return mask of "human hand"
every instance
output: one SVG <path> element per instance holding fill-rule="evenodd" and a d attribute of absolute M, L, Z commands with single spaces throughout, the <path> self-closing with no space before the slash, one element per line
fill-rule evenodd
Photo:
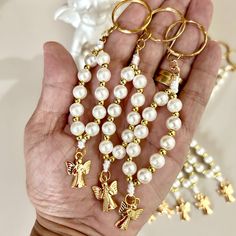
<path fill-rule="evenodd" d="M 80 189 L 70 189 L 71 177 L 67 175 L 64 162 L 68 160 L 73 160 L 76 145 L 74 136 L 70 134 L 69 129 L 68 108 L 73 102 L 72 90 L 77 83 L 77 71 L 76 66 L 71 56 L 63 47 L 56 43 L 47 43 L 44 47 L 45 71 L 44 75 L 42 93 L 37 107 L 26 127 L 25 134 L 25 152 L 28 194 L 37 212 L 37 221 L 31 235 L 120 235 L 136 235 L 152 213 L 165 197 L 178 173 L 182 167 L 192 138 L 208 100 L 214 84 L 221 59 L 220 49 L 216 42 L 210 41 L 201 55 L 193 59 L 185 59 L 181 65 L 181 77 L 185 82 L 179 96 L 183 103 L 183 109 L 181 115 L 183 126 L 176 136 L 176 148 L 170 152 L 167 158 L 165 167 L 155 174 L 151 183 L 137 188 L 137 195 L 141 200 L 140 208 L 144 208 L 144 212 L 138 221 L 132 222 L 127 232 L 122 232 L 113 225 L 119 218 L 117 211 L 103 213 L 101 209 L 101 203 L 96 200 L 90 186 L 98 185 L 98 176 L 102 167 L 102 159 L 98 151 L 98 144 L 101 139 L 99 135 L 88 142 L 86 158 L 92 161 L 91 171 L 86 177 L 87 187 Z M 115 31 L 109 38 L 105 48 L 111 57 L 110 69 L 112 74 L 112 78 L 108 85 L 110 91 L 119 82 L 121 69 L 129 64 L 138 35 L 126 35 Z M 146 47 L 141 53 L 141 61 L 140 68 L 142 72 L 148 79 L 148 85 L 144 92 L 147 101 L 145 105 L 149 104 L 157 88 L 153 80 L 157 68 L 168 68 L 163 45 L 148 41 Z M 210 0 L 185 0 L 181 1 L 171 0 L 147 1 L 153 9 L 159 6 L 165 7 L 169 6 L 177 9 L 186 14 L 186 18 L 197 21 L 208 28 L 212 14 L 212 4 Z M 165 133 L 164 121 L 166 117 L 164 110 L 159 110 L 158 119 L 153 125 L 147 141 L 142 147 L 142 157 L 135 160 L 139 167 L 146 166 L 148 162 L 147 157 L 154 153 L 159 146 L 160 137 Z M 125 194 L 127 183 L 121 170 L 122 160 L 112 166 L 112 179 L 118 180 L 119 190 L 116 199 L 119 203 Z M 122 15 L 120 19 L 125 25 L 132 25 L 140 20 L 144 14 L 140 6 L 132 5 Z M 190 28 L 177 44 L 177 48 L 185 51 L 195 49 L 200 37 L 193 34 L 194 29 Z M 163 32 L 164 24 L 174 19 L 165 15 L 154 16 L 151 28 L 155 34 Z M 126 116 L 130 110 L 130 106 L 122 106 L 123 116 L 117 119 L 117 140 L 119 140 L 120 134 L 126 126 Z M 96 82 L 92 81 L 89 85 L 90 93 L 83 104 L 88 112 L 95 105 L 93 95 Z M 92 115 L 86 112 L 82 119 L 86 123 L 92 120 Z"/>

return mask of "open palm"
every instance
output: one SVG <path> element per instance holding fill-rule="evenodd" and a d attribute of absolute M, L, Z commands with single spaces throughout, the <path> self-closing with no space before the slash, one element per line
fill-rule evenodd
<path fill-rule="evenodd" d="M 68 114 L 69 107 L 73 102 L 72 90 L 77 83 L 77 71 L 76 66 L 71 56 L 61 45 L 52 42 L 44 45 L 45 70 L 42 93 L 38 105 L 25 130 L 25 151 L 27 178 L 27 187 L 29 196 L 37 212 L 37 221 L 46 228 L 50 227 L 48 222 L 59 225 L 55 235 L 65 235 L 59 232 L 71 235 L 135 235 L 145 223 L 156 207 L 165 197 L 184 162 L 188 147 L 213 88 L 221 57 L 219 46 L 211 40 L 201 55 L 196 58 L 180 61 L 181 75 L 185 82 L 180 94 L 180 98 L 183 102 L 183 108 L 181 115 L 183 126 L 176 136 L 177 145 L 175 149 L 169 153 L 165 167 L 156 174 L 151 184 L 137 188 L 137 195 L 141 200 L 140 206 L 145 210 L 139 220 L 131 224 L 128 231 L 122 232 L 113 226 L 119 217 L 117 211 L 103 213 L 101 203 L 96 200 L 90 186 L 98 185 L 98 176 L 102 168 L 102 159 L 97 148 L 102 136 L 98 136 L 88 141 L 86 160 L 92 160 L 91 171 L 86 177 L 86 187 L 79 189 L 70 189 L 71 177 L 67 175 L 64 162 L 68 160 L 73 161 L 76 143 L 74 138 L 69 131 L 69 126 L 71 119 Z M 138 35 L 126 35 L 116 31 L 108 39 L 105 49 L 111 56 L 110 69 L 113 77 L 108 84 L 110 90 L 119 82 L 121 69 L 129 64 Z M 142 72 L 148 79 L 148 85 L 144 93 L 146 97 L 146 106 L 150 103 L 154 94 L 158 89 L 152 79 L 157 69 L 168 68 L 163 45 L 149 41 L 141 54 L 141 61 L 140 68 Z M 182 1 L 168 0 L 151 0 L 147 2 L 154 8 L 160 6 L 164 7 L 168 6 L 176 8 L 185 14 L 187 18 L 200 22 L 207 28 L 210 24 L 212 12 L 212 4 L 210 0 L 186 0 Z M 165 122 L 167 114 L 164 108 L 158 111 L 158 119 L 152 125 L 150 134 L 147 141 L 142 143 L 142 158 L 137 158 L 137 164 L 139 168 L 147 166 L 148 158 L 159 146 L 160 137 L 166 133 Z M 126 191 L 127 183 L 121 169 L 123 161 L 119 161 L 111 167 L 112 179 L 118 180 L 119 193 L 114 200 L 120 203 Z M 123 13 L 120 19 L 128 25 L 140 21 L 144 14 L 141 7 L 134 4 Z M 194 36 L 194 28 L 189 28 L 176 47 L 185 50 L 195 49 L 199 42 L 199 35 Z M 97 82 L 93 80 L 89 85 L 89 94 L 84 104 L 86 113 L 81 120 L 86 123 L 92 120 L 91 110 L 95 103 L 93 93 Z M 123 105 L 123 115 L 117 119 L 117 133 L 115 139 L 119 142 L 120 133 L 127 127 L 126 116 L 131 108 L 128 102 L 130 98 L 129 96 Z M 164 23 L 170 23 L 172 16 L 160 15 L 154 17 L 151 29 L 157 34 L 163 31 Z M 131 88 L 130 95 L 134 92 Z"/>

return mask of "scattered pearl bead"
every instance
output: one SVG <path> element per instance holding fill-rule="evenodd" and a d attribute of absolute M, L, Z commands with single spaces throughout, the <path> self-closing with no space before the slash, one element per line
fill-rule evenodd
<path fill-rule="evenodd" d="M 100 129 L 99 125 L 95 122 L 91 122 L 87 124 L 85 130 L 88 135 L 92 137 L 96 136 L 99 132 L 100 130 Z"/>
<path fill-rule="evenodd" d="M 182 103 L 181 100 L 180 100 L 177 98 L 173 99 L 172 99 L 168 102 L 167 107 L 170 112 L 172 112 L 172 113 L 181 111 L 182 107 Z"/>
<path fill-rule="evenodd" d="M 73 92 L 73 96 L 78 99 L 84 99 L 87 95 L 87 90 L 83 85 L 79 85 L 75 87 L 74 86 Z"/>
<path fill-rule="evenodd" d="M 158 153 L 153 154 L 150 158 L 150 162 L 151 166 L 155 168 L 155 169 L 159 169 L 163 167 L 165 164 L 165 157 Z"/>
<path fill-rule="evenodd" d="M 134 175 L 136 173 L 137 169 L 137 168 L 136 164 L 132 161 L 128 161 L 124 163 L 122 167 L 122 170 L 125 175 L 130 176 Z"/>
<path fill-rule="evenodd" d="M 162 137 L 160 141 L 160 143 L 161 147 L 165 149 L 166 150 L 170 151 L 171 150 L 175 147 L 175 143 L 176 143 L 174 138 L 170 136 L 166 135 Z"/>
<path fill-rule="evenodd" d="M 109 122 L 105 122 L 102 126 L 102 130 L 104 134 L 109 136 L 113 135 L 116 131 L 116 126 L 113 122 L 107 121 Z"/>
<path fill-rule="evenodd" d="M 70 129 L 72 134 L 76 136 L 80 136 L 79 135 L 83 134 L 83 133 L 85 129 L 85 127 L 83 123 L 79 121 L 75 122 L 74 121 L 71 125 Z"/>
<path fill-rule="evenodd" d="M 115 158 L 119 160 L 123 159 L 126 155 L 126 151 L 124 147 L 122 145 L 118 145 L 114 147 L 112 153 Z"/>
<path fill-rule="evenodd" d="M 121 136 L 122 140 L 126 143 L 129 143 L 133 141 L 134 137 L 134 135 L 133 131 L 132 131 L 128 129 L 127 129 L 123 131 Z"/>
<path fill-rule="evenodd" d="M 71 105 L 70 108 L 70 114 L 75 117 L 79 117 L 83 115 L 84 111 L 84 108 L 82 104 L 78 103 L 75 103 Z"/>
<path fill-rule="evenodd" d="M 131 157 L 135 157 L 139 156 L 141 152 L 141 148 L 139 144 L 135 143 L 129 143 L 127 147 L 126 146 L 126 151 L 130 158 Z"/>
<path fill-rule="evenodd" d="M 104 106 L 100 105 L 96 105 L 93 109 L 92 112 L 93 116 L 97 119 L 101 120 L 102 119 L 106 116 L 106 108 L 105 110 Z"/>
<path fill-rule="evenodd" d="M 96 56 L 92 54 L 88 54 L 85 58 L 85 63 L 91 67 L 95 67 L 97 64 Z"/>
<path fill-rule="evenodd" d="M 142 113 L 142 117 L 149 122 L 150 122 L 154 121 L 157 117 L 157 113 L 155 109 L 151 107 L 148 107 L 144 109 Z"/>
<path fill-rule="evenodd" d="M 113 117 L 119 117 L 122 111 L 121 106 L 117 104 L 113 103 L 114 104 L 110 104 L 108 108 L 108 114 Z"/>
<path fill-rule="evenodd" d="M 136 93 L 132 95 L 131 100 L 131 104 L 135 107 L 140 107 L 144 105 L 145 101 L 145 96 L 141 93 Z"/>
<path fill-rule="evenodd" d="M 135 76 L 133 80 L 133 84 L 136 89 L 141 89 L 145 88 L 147 84 L 147 80 L 145 76 L 143 75 L 138 75 L 136 76 Z"/>
<path fill-rule="evenodd" d="M 127 86 L 121 85 L 117 85 L 114 89 L 114 96 L 119 99 L 123 99 L 127 97 L 128 93 L 128 91 L 126 87 Z"/>
<path fill-rule="evenodd" d="M 139 181 L 143 184 L 149 184 L 147 183 L 151 182 L 152 178 L 152 174 L 148 169 L 144 168 L 142 169 L 140 169 L 137 174 L 137 177 Z"/>
<path fill-rule="evenodd" d="M 127 81 L 132 81 L 134 79 L 135 75 L 135 74 L 134 70 L 130 67 L 126 67 L 122 69 L 121 72 L 121 78 L 126 80 Z"/>
<path fill-rule="evenodd" d="M 137 112 L 130 112 L 127 116 L 127 122 L 131 125 L 136 125 L 140 123 L 141 117 L 139 113 Z"/>
<path fill-rule="evenodd" d="M 109 69 L 105 68 L 100 68 L 97 72 L 97 79 L 101 82 L 107 82 L 109 81 L 111 77 L 111 73 Z"/>
<path fill-rule="evenodd" d="M 140 139 L 144 139 L 148 136 L 149 132 L 148 128 L 146 127 L 148 126 L 141 125 L 137 125 L 134 130 L 134 134 L 136 137 L 136 138 Z"/>
<path fill-rule="evenodd" d="M 155 103 L 159 106 L 164 106 L 168 103 L 169 99 L 168 95 L 164 92 L 163 91 L 159 91 L 161 92 L 157 92 L 154 96 L 154 99 Z"/>
<path fill-rule="evenodd" d="M 99 144 L 99 149 L 102 154 L 107 155 L 111 153 L 113 149 L 113 145 L 111 141 L 107 140 L 103 141 Z"/>
<path fill-rule="evenodd" d="M 109 90 L 105 87 L 98 87 L 95 91 L 95 96 L 98 101 L 105 101 L 109 96 Z"/>
<path fill-rule="evenodd" d="M 92 77 L 91 72 L 87 69 L 81 69 L 78 73 L 78 78 L 81 82 L 85 82 L 86 83 L 90 81 Z"/>
<path fill-rule="evenodd" d="M 109 54 L 103 51 L 100 51 L 97 56 L 97 63 L 101 66 L 104 64 L 109 64 L 110 62 L 110 58 Z"/>
<path fill-rule="evenodd" d="M 181 119 L 177 117 L 171 116 L 171 118 L 170 116 L 166 122 L 166 125 L 168 129 L 177 131 L 181 128 L 182 124 L 182 123 Z"/>

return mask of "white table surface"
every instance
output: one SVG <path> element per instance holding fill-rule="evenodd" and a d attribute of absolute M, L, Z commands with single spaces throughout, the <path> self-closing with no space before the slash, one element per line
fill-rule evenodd
<path fill-rule="evenodd" d="M 23 133 L 24 125 L 35 107 L 39 95 L 43 70 L 42 57 L 42 46 L 45 41 L 52 40 L 58 41 L 69 48 L 74 30 L 68 25 L 53 20 L 54 11 L 66 1 L 60 0 L 53 1 L 27 0 L 0 0 L 0 7 L 0 133 L 1 162 L 0 181 L 0 234 L 6 236 L 19 236 L 28 235 L 35 219 L 34 210 L 27 197 L 25 189 L 25 180 L 23 150 Z M 211 154 L 217 156 L 224 173 L 236 186 L 236 170 L 235 137 L 236 129 L 235 125 L 236 115 L 235 103 L 236 79 L 236 73 L 229 80 L 210 106 L 202 121 L 201 127 L 197 135 L 208 149 Z M 212 185 L 208 189 L 205 184 L 205 192 L 209 194 L 213 200 L 215 212 L 212 216 L 204 217 L 196 211 L 190 223 L 183 223 L 176 217 L 169 221 L 166 217 L 160 218 L 152 226 L 146 225 L 140 235 L 144 236 L 163 235 L 167 236 L 178 235 L 184 236 L 190 234 L 194 236 L 201 235 L 218 236 L 225 235 L 232 236 L 236 235 L 236 226 L 235 222 L 236 212 L 236 204 L 225 204 L 222 198 L 218 197 Z M 235 20 L 236 0 L 214 0 L 215 6 L 215 13 L 210 35 L 216 39 L 227 40 L 236 50 L 236 24 Z"/>

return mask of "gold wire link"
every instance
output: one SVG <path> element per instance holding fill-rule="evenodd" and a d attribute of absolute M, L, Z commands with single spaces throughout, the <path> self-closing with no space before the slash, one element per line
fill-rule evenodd
<path fill-rule="evenodd" d="M 137 54 L 138 53 L 146 46 L 146 42 L 149 38 L 150 40 L 151 34 L 149 31 L 145 30 L 144 31 L 137 41 L 136 50 Z"/>

